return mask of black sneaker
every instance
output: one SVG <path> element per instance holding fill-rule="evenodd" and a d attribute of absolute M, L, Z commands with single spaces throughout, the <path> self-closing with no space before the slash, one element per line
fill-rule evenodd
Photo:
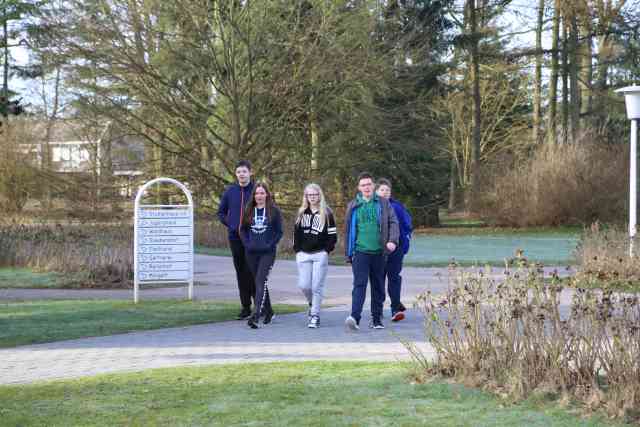
<path fill-rule="evenodd" d="M 372 320 L 370 324 L 370 327 L 374 329 L 385 329 L 385 328 L 381 320 L 382 319 L 376 318 Z"/>
<path fill-rule="evenodd" d="M 406 307 L 401 303 L 400 303 L 397 309 L 397 312 L 402 312 L 406 311 Z"/>
<path fill-rule="evenodd" d="M 270 324 L 275 317 L 275 314 L 273 310 L 271 310 L 264 315 L 263 323 L 266 324 Z"/>
<path fill-rule="evenodd" d="M 251 315 L 252 313 L 250 308 L 246 308 L 246 307 L 241 310 L 237 317 L 237 320 L 244 320 L 248 319 Z"/>
<path fill-rule="evenodd" d="M 259 327 L 258 323 L 252 318 L 251 318 L 247 321 L 247 325 L 252 329 L 258 329 Z"/>

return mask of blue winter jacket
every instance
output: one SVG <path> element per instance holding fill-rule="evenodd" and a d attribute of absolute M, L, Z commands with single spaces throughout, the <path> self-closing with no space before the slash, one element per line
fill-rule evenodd
<path fill-rule="evenodd" d="M 402 203 L 396 200 L 391 198 L 389 200 L 398 220 L 400 233 L 399 242 L 400 247 L 404 255 L 408 252 L 410 246 L 410 242 L 412 235 L 412 217 Z"/>
<path fill-rule="evenodd" d="M 254 183 L 250 182 L 247 186 L 242 187 L 238 184 L 232 184 L 226 189 L 221 198 L 217 215 L 221 223 L 227 227 L 229 240 L 240 240 L 239 229 L 244 208 L 248 201 L 250 200 L 253 189 Z"/>
<path fill-rule="evenodd" d="M 388 200 L 374 195 L 374 200 L 376 203 L 378 221 L 380 236 L 380 245 L 382 246 L 384 255 L 388 257 L 389 253 L 385 243 L 391 242 L 397 245 L 399 244 L 399 228 L 394 209 L 392 209 Z M 357 210 L 361 204 L 362 200 L 362 195 L 358 193 L 357 197 L 348 204 L 345 216 L 345 250 L 346 262 L 350 263 L 355 250 L 357 238 Z"/>

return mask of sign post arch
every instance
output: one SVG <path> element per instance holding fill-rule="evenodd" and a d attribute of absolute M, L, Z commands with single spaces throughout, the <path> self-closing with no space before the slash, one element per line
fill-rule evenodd
<path fill-rule="evenodd" d="M 139 292 L 140 284 L 163 283 L 188 283 L 188 299 L 193 300 L 194 252 L 193 240 L 194 236 L 193 224 L 194 206 L 192 195 L 185 185 L 172 178 L 160 177 L 147 182 L 139 188 L 135 198 L 134 207 L 134 303 L 139 302 Z M 182 191 L 189 204 L 141 204 L 141 200 L 147 190 L 154 184 L 172 184 Z"/>

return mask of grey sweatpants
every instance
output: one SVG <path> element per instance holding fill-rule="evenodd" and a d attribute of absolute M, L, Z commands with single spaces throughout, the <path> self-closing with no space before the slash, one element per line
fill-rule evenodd
<path fill-rule="evenodd" d="M 301 289 L 307 300 L 311 305 L 311 315 L 319 315 L 324 292 L 325 281 L 328 268 L 328 254 L 325 250 L 320 252 L 313 253 L 297 252 L 296 259 L 298 270 L 298 287 Z"/>

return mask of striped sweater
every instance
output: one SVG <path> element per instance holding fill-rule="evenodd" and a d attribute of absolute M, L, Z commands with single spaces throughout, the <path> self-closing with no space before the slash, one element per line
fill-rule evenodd
<path fill-rule="evenodd" d="M 313 253 L 323 251 L 329 253 L 334 250 L 337 240 L 337 234 L 335 220 L 331 210 L 327 209 L 325 224 L 320 228 L 320 214 L 312 212 L 310 208 L 307 208 L 300 220 L 295 226 L 294 231 L 294 251 L 297 252 Z"/>

